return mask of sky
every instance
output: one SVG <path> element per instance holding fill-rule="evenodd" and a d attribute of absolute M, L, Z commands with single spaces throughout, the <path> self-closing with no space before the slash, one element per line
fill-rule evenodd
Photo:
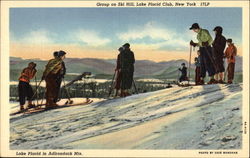
<path fill-rule="evenodd" d="M 54 51 L 59 50 L 63 50 L 67 52 L 67 57 L 86 58 L 84 57 L 95 58 L 112 59 L 116 58 L 118 52 L 117 49 L 125 43 L 129 42 L 132 50 L 135 54 L 136 59 L 144 60 L 165 61 L 176 59 L 188 59 L 190 50 L 189 43 L 191 39 L 196 41 L 196 33 L 189 30 L 190 26 L 196 22 L 203 28 L 208 30 L 214 39 L 213 27 L 218 26 L 223 26 L 223 33 L 226 38 L 232 38 L 234 42 L 239 49 L 239 54 L 241 54 L 242 36 L 242 8 L 10 8 L 10 56 L 26 58 L 38 58 L 46 60 L 51 58 Z"/>

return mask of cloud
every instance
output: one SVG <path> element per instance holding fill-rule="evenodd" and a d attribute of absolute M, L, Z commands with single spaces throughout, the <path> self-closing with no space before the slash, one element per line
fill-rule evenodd
<path fill-rule="evenodd" d="M 89 46 L 95 46 L 93 47 L 103 46 L 111 42 L 111 40 L 107 38 L 101 37 L 98 32 L 93 31 L 91 30 L 87 30 L 81 29 L 79 30 L 75 32 L 74 32 L 72 37 L 73 39 L 79 41 L 77 42 L 81 42 Z"/>
<path fill-rule="evenodd" d="M 23 43 L 28 44 L 53 44 L 54 42 L 53 37 L 54 39 L 55 34 L 43 29 L 37 29 L 39 30 L 34 30 L 28 33 L 23 36 L 18 38 L 16 37 L 12 34 L 11 37 L 15 42 Z"/>
<path fill-rule="evenodd" d="M 124 32 L 117 34 L 118 38 L 124 42 L 130 42 L 132 41 L 135 46 L 141 47 L 149 49 L 157 49 L 166 48 L 179 50 L 181 46 L 181 48 L 187 47 L 189 41 L 185 39 L 189 36 L 186 33 L 182 34 L 183 33 L 178 33 L 172 29 L 170 29 L 166 27 L 161 26 L 158 24 L 154 22 L 149 22 L 144 25 L 145 26 L 140 27 L 136 27 L 125 32 Z M 155 41 L 153 42 L 145 42 L 145 38 L 150 39 L 152 39 L 149 41 Z"/>

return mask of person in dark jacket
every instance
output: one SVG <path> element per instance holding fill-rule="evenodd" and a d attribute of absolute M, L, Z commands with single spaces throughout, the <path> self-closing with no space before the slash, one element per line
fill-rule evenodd
<path fill-rule="evenodd" d="M 201 59 L 200 54 L 200 50 L 198 50 L 197 53 L 198 56 L 195 58 L 195 67 L 196 65 L 195 74 L 195 84 L 198 85 L 199 85 L 201 81 L 200 80 L 201 68 L 200 68 L 201 66 L 200 61 Z"/>
<path fill-rule="evenodd" d="M 58 100 L 59 95 L 61 86 L 62 79 L 63 79 L 66 73 L 66 67 L 64 62 L 62 59 L 61 65 L 62 63 L 62 67 L 59 74 L 56 79 L 56 91 L 57 95 L 54 99 L 54 103 L 56 103 Z M 63 51 L 61 50 L 58 52 L 54 52 L 54 57 L 56 58 L 60 58 L 60 56 L 64 55 L 62 54 L 67 54 Z"/>
<path fill-rule="evenodd" d="M 182 68 L 177 69 L 180 71 L 181 71 L 181 75 L 179 79 L 179 82 L 186 81 L 187 79 L 187 66 L 186 68 L 185 63 L 180 64 L 182 65 Z"/>
<path fill-rule="evenodd" d="M 225 71 L 223 58 L 224 56 L 224 50 L 226 46 L 226 39 L 222 34 L 223 28 L 219 26 L 216 26 L 213 31 L 215 32 L 215 36 L 216 35 L 212 45 L 213 47 L 213 55 L 215 62 L 216 70 L 215 79 L 217 83 L 223 83 L 223 76 L 224 76 L 223 72 Z"/>
<path fill-rule="evenodd" d="M 124 97 L 125 97 L 129 95 L 128 90 L 131 89 L 133 81 L 134 67 L 135 60 L 134 55 L 134 54 L 130 49 L 130 45 L 131 44 L 127 43 L 123 45 L 124 49 L 121 53 L 121 96 Z"/>
<path fill-rule="evenodd" d="M 24 109 L 24 105 L 27 97 L 28 103 L 28 107 L 30 108 L 35 106 L 32 103 L 32 97 L 34 93 L 33 92 L 32 88 L 29 83 L 32 78 L 36 75 L 37 70 L 35 69 L 36 65 L 34 62 L 30 62 L 26 68 L 24 69 L 23 70 L 19 78 L 18 90 L 19 94 L 20 110 L 21 111 L 25 110 Z"/>

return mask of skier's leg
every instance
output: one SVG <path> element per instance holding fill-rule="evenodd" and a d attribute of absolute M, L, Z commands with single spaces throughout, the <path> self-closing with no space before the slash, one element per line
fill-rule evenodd
<path fill-rule="evenodd" d="M 20 110 L 24 110 L 25 98 L 25 88 L 23 82 L 19 82 L 18 88 L 19 100 L 20 106 Z"/>

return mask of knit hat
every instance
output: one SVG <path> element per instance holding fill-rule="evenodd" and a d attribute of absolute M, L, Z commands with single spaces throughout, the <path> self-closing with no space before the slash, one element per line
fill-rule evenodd
<path fill-rule="evenodd" d="M 61 50 L 58 52 L 58 57 L 61 57 L 65 55 L 67 53 Z"/>
<path fill-rule="evenodd" d="M 199 29 L 200 28 L 198 23 L 196 23 L 192 24 L 192 26 L 190 28 L 190 30 L 195 29 Z"/>
<path fill-rule="evenodd" d="M 32 62 L 31 62 L 27 65 L 29 66 L 36 67 L 36 63 Z"/>
<path fill-rule="evenodd" d="M 53 54 L 54 57 L 58 57 L 58 51 L 55 51 Z"/>
<path fill-rule="evenodd" d="M 128 43 L 126 43 L 122 46 L 125 48 L 129 48 L 130 46 L 130 44 Z"/>
<path fill-rule="evenodd" d="M 217 33 L 222 34 L 223 30 L 224 29 L 220 26 L 216 26 L 213 31 L 217 31 Z"/>
<path fill-rule="evenodd" d="M 232 43 L 232 39 L 227 39 L 226 42 L 231 43 Z"/>

